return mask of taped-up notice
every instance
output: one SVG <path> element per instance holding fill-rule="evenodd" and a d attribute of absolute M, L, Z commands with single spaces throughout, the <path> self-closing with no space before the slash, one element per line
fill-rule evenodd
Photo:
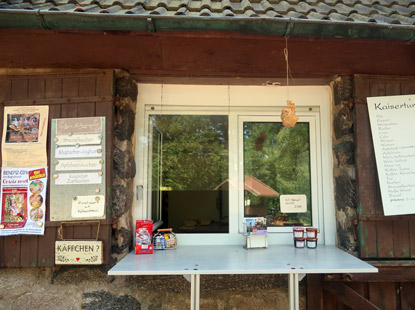
<path fill-rule="evenodd" d="M 48 106 L 9 106 L 4 108 L 3 136 L 2 137 L 2 168 L 18 168 L 47 167 L 46 141 L 48 128 L 47 129 L 48 119 Z"/>
<path fill-rule="evenodd" d="M 1 199 L 1 209 L 0 236 L 14 235 L 18 234 L 35 235 L 44 235 L 44 230 L 46 203 L 47 173 L 47 168 L 2 168 Z"/>

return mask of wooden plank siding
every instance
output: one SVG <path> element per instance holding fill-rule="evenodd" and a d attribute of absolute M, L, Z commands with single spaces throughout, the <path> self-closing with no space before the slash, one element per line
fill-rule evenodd
<path fill-rule="evenodd" d="M 358 192 L 359 238 L 359 254 L 361 258 L 380 259 L 403 259 L 415 257 L 415 231 L 414 227 L 415 216 L 411 215 L 403 216 L 384 216 L 374 152 L 366 100 L 367 97 L 411 94 L 415 93 L 415 77 L 396 77 L 361 75 L 356 75 L 354 79 L 355 93 L 355 127 L 356 161 Z"/>
<path fill-rule="evenodd" d="M 415 267 L 410 264 L 392 267 L 386 266 L 383 263 L 374 265 L 379 268 L 379 273 L 367 274 L 316 275 L 312 274 L 307 275 L 307 310 L 365 310 L 369 309 L 376 310 L 403 310 L 414 309 L 415 301 Z"/>
<path fill-rule="evenodd" d="M 99 240 L 104 241 L 104 263 L 109 263 L 111 252 L 111 194 L 112 172 L 113 114 L 113 72 L 109 70 L 101 70 L 94 73 L 89 70 L 87 74 L 82 74 L 78 69 L 77 73 L 55 73 L 26 75 L 0 76 L 0 116 L 3 120 L 4 106 L 9 105 L 49 105 L 49 133 L 51 126 L 51 119 L 60 118 L 102 116 L 106 117 L 106 174 L 106 220 L 100 221 Z M 21 267 L 54 266 L 54 250 L 55 242 L 58 238 L 58 229 L 61 222 L 50 222 L 49 212 L 46 212 L 46 224 L 44 236 L 36 236 L 24 235 L 0 237 L 0 267 Z M 98 226 L 97 222 L 86 225 L 65 222 L 64 227 L 64 239 L 96 239 Z M 50 196 L 48 186 L 46 211 L 49 209 Z M 48 159 L 49 163 L 50 138 L 48 138 Z"/>

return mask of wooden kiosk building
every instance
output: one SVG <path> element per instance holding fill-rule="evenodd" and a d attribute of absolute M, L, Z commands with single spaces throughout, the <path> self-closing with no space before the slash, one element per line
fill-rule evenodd
<path fill-rule="evenodd" d="M 415 215 L 384 216 L 368 114 L 366 97 L 415 94 L 415 0 L 321 0 L 252 1 L 138 0 L 0 0 L 0 91 L 1 117 L 5 106 L 49 105 L 49 119 L 76 117 L 106 116 L 106 151 L 106 218 L 96 223 L 65 223 L 65 236 L 69 239 L 92 239 L 98 234 L 104 245 L 104 265 L 100 267 L 55 267 L 54 248 L 61 222 L 51 221 L 47 212 L 44 236 L 29 236 L 21 235 L 0 237 L 0 278 L 3 282 L 9 275 L 44 274 L 38 277 L 53 278 L 44 288 L 51 291 L 47 297 L 38 289 L 31 291 L 34 298 L 55 298 L 72 287 L 62 303 L 76 308 L 93 309 L 89 298 L 95 298 L 96 305 L 113 305 L 131 302 L 131 309 L 171 309 L 188 309 L 185 301 L 176 308 L 170 305 L 169 294 L 159 303 L 146 297 L 160 283 L 153 279 L 146 285 L 133 286 L 140 293 L 131 293 L 128 280 L 113 287 L 106 277 L 107 270 L 131 250 L 133 243 L 133 220 L 140 218 L 136 204 L 140 196 L 139 174 L 142 168 L 136 146 L 139 137 L 138 120 L 141 112 L 136 99 L 154 95 L 146 92 L 153 85 L 161 90 L 161 105 L 168 106 L 168 85 L 180 85 L 180 94 L 190 93 L 194 86 L 207 87 L 223 87 L 226 99 L 238 87 L 280 88 L 285 90 L 287 82 L 287 66 L 284 49 L 288 50 L 290 94 L 296 98 L 297 87 L 325 87 L 330 92 L 326 106 L 330 119 L 320 127 L 329 136 L 330 158 L 327 165 L 331 175 L 331 191 L 321 196 L 331 202 L 325 214 L 332 217 L 332 229 L 326 229 L 323 239 L 377 267 L 379 272 L 371 274 L 308 275 L 301 285 L 300 309 L 413 309 L 415 302 Z M 81 285 L 78 289 L 72 288 L 73 282 L 59 282 L 64 274 L 76 275 L 89 273 L 100 274 L 104 292 L 97 297 Z M 15 309 L 21 301 L 0 285 L 0 308 Z M 205 294 L 202 276 L 201 309 L 220 309 L 213 296 Z M 284 307 L 284 300 L 268 298 L 261 306 L 265 309 Z M 221 309 L 241 309 L 223 297 Z M 263 283 L 271 279 L 257 275 L 252 277 L 254 283 Z M 231 110 L 232 102 L 226 100 L 221 108 Z M 220 294 L 233 293 L 219 284 Z M 32 284 L 27 281 L 24 287 L 30 292 Z M 254 296 L 256 284 L 252 284 L 250 296 Z M 61 288 L 52 285 L 57 278 Z M 262 105 L 253 98 L 253 105 Z"/>

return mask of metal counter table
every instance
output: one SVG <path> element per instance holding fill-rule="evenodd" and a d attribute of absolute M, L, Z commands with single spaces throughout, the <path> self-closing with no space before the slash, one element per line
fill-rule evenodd
<path fill-rule="evenodd" d="M 198 310 L 200 302 L 200 275 L 239 274 L 289 274 L 289 310 L 299 310 L 299 281 L 307 274 L 356 273 L 370 273 L 377 272 L 377 268 L 333 246 L 318 245 L 317 249 L 296 248 L 292 245 L 272 245 L 265 249 L 246 249 L 241 246 L 224 246 L 180 246 L 174 250 L 158 250 L 152 254 L 135 255 L 133 251 L 107 272 L 110 275 L 185 275 L 190 275 L 191 289 L 191 310 Z"/>

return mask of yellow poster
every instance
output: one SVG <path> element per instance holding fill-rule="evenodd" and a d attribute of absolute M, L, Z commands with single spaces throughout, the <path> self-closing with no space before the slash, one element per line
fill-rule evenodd
<path fill-rule="evenodd" d="M 47 167 L 47 155 L 46 151 L 47 145 L 48 110 L 48 106 L 9 106 L 4 109 L 3 135 L 2 140 L 2 168 L 9 168 Z"/>

